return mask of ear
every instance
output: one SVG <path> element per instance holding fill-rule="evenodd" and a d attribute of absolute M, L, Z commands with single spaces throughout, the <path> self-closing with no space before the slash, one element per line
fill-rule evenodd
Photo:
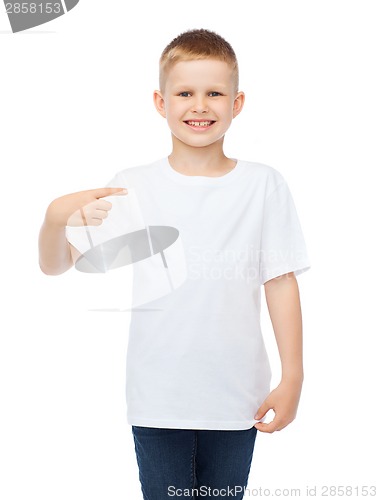
<path fill-rule="evenodd" d="M 245 100 L 245 96 L 244 92 L 240 92 L 242 91 L 238 92 L 234 100 L 233 111 L 233 118 L 235 118 L 241 111 L 244 105 Z"/>
<path fill-rule="evenodd" d="M 157 90 L 155 90 L 153 94 L 153 98 L 154 104 L 156 108 L 160 115 L 166 118 L 165 108 L 165 104 L 163 95 L 161 91 Z"/>

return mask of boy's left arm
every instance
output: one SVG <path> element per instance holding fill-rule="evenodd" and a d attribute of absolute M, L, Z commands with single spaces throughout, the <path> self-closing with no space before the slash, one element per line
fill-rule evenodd
<path fill-rule="evenodd" d="M 259 422 L 254 425 L 260 431 L 270 433 L 281 430 L 295 419 L 300 397 L 304 375 L 303 366 L 302 318 L 299 291 L 296 276 L 292 272 L 267 281 L 264 285 L 267 304 L 278 347 L 282 368 L 281 382 L 269 395 L 261 405 L 254 419 L 260 419 L 272 408 L 275 413 L 275 417 L 270 423 Z"/>

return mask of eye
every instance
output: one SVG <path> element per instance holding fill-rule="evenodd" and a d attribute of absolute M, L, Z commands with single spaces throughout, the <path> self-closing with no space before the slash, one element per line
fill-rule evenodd
<path fill-rule="evenodd" d="M 190 93 L 190 92 L 185 91 L 180 93 L 177 95 L 184 97 L 189 97 Z"/>
<path fill-rule="evenodd" d="M 209 95 L 213 97 L 221 96 L 222 94 L 218 92 L 214 91 L 212 92 L 210 92 Z"/>

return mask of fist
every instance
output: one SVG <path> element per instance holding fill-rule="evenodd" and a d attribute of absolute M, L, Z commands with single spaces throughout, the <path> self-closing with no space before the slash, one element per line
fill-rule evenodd
<path fill-rule="evenodd" d="M 99 226 L 108 215 L 108 213 L 112 206 L 110 202 L 101 198 L 114 195 L 123 195 L 127 194 L 127 189 L 121 188 L 100 188 L 97 189 L 82 191 L 66 195 L 53 200 L 48 207 L 46 214 L 47 221 L 51 223 L 62 227 L 69 226 Z"/>

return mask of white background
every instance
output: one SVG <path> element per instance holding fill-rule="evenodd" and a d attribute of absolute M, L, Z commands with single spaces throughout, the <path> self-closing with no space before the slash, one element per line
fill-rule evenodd
<path fill-rule="evenodd" d="M 240 88 L 246 92 L 245 110 L 234 122 L 225 140 L 226 155 L 269 164 L 281 172 L 291 188 L 312 262 L 312 269 L 298 278 L 301 293 L 304 328 L 305 380 L 297 419 L 284 430 L 271 434 L 258 433 L 249 483 L 250 488 L 296 488 L 317 487 L 317 497 L 332 495 L 322 486 L 373 486 L 376 476 L 375 450 L 377 443 L 376 406 L 376 378 L 377 294 L 376 197 L 378 89 L 377 52 L 377 5 L 375 1 L 242 1 L 140 2 L 81 0 L 77 7 L 63 17 L 29 31 L 13 34 L 2 6 L 0 16 L 1 271 L 0 430 L 0 498 L 7 499 L 68 500 L 142 499 L 130 425 L 126 424 L 125 385 L 125 362 L 129 314 L 88 311 L 94 298 L 120 308 L 111 280 L 115 276 L 89 277 L 72 270 L 62 276 L 46 276 L 39 270 L 37 238 L 47 205 L 54 198 L 69 192 L 103 186 L 121 169 L 158 159 L 170 153 L 170 135 L 166 124 L 153 108 L 152 93 L 158 82 L 158 59 L 163 48 L 181 31 L 202 27 L 217 31 L 233 45 L 240 63 Z M 274 374 L 272 385 L 279 382 L 279 358 L 263 295 L 262 322 Z"/>

